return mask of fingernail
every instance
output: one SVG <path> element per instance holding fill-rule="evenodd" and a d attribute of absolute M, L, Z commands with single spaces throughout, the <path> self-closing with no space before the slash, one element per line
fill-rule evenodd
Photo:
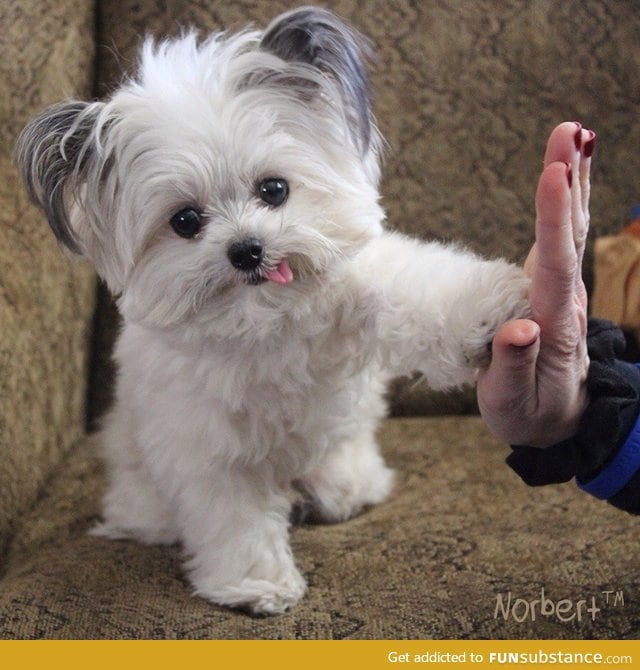
<path fill-rule="evenodd" d="M 569 188 L 573 187 L 572 186 L 572 169 L 570 164 L 566 163 L 565 162 L 566 168 L 566 175 L 568 183 Z"/>
<path fill-rule="evenodd" d="M 591 157 L 594 151 L 596 139 L 596 134 L 592 131 L 587 131 L 591 134 L 588 140 L 586 140 L 583 146 L 583 153 L 586 158 Z"/>
<path fill-rule="evenodd" d="M 580 151 L 582 144 L 582 136 L 581 138 L 582 130 L 582 126 L 579 122 L 575 122 L 573 123 L 577 126 L 577 130 L 574 136 L 574 141 L 575 147 L 577 151 Z"/>

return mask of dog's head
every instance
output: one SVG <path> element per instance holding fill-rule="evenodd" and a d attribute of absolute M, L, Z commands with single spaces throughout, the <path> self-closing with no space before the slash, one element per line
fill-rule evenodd
<path fill-rule="evenodd" d="M 51 107 L 29 123 L 18 141 L 18 162 L 32 198 L 44 209 L 55 234 L 68 249 L 89 259 L 114 293 L 126 318 L 160 327 L 195 319 L 213 319 L 218 311 L 279 304 L 279 297 L 306 291 L 311 284 L 329 280 L 346 260 L 379 231 L 383 216 L 378 201 L 380 139 L 373 119 L 364 65 L 367 49 L 362 38 L 329 12 L 305 7 L 278 17 L 264 32 L 247 31 L 231 36 L 216 34 L 201 43 L 193 32 L 173 40 L 144 42 L 137 74 L 104 102 L 65 102 Z"/>

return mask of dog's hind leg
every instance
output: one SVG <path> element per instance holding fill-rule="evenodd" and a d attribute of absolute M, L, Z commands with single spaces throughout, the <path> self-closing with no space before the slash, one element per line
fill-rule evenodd
<path fill-rule="evenodd" d="M 368 507 L 379 503 L 386 499 L 393 487 L 394 473 L 384 462 L 372 431 L 363 431 L 362 433 L 341 443 L 335 448 L 328 451 L 322 463 L 308 474 L 294 482 L 294 487 L 302 493 L 303 499 L 296 508 L 295 512 L 298 520 L 325 523 L 334 523 L 344 521 L 355 516 Z"/>

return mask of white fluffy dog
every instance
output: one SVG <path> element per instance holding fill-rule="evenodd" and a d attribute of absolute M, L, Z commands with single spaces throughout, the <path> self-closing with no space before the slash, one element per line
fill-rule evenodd
<path fill-rule="evenodd" d="M 18 143 L 18 161 L 33 199 L 43 208 L 58 239 L 72 251 L 90 260 L 117 298 L 124 323 L 115 354 L 118 365 L 117 398 L 101 433 L 110 482 L 97 535 L 156 543 L 182 542 L 188 557 L 186 567 L 196 592 L 215 603 L 245 608 L 254 613 L 281 613 L 301 598 L 306 584 L 295 564 L 287 537 L 293 489 L 302 495 L 318 520 L 341 521 L 386 498 L 394 482 L 376 447 L 375 428 L 385 411 L 382 393 L 387 377 L 419 370 L 433 388 L 442 389 L 473 382 L 499 324 L 528 313 L 527 282 L 520 270 L 501 260 L 487 261 L 459 248 L 417 241 L 384 230 L 378 188 L 381 140 L 372 117 L 363 62 L 366 47 L 359 36 L 328 11 L 305 7 L 278 17 L 264 32 L 247 31 L 236 35 L 215 34 L 201 43 L 192 32 L 173 40 L 144 43 L 138 73 L 104 102 L 67 101 L 49 108 L 26 127 Z"/>

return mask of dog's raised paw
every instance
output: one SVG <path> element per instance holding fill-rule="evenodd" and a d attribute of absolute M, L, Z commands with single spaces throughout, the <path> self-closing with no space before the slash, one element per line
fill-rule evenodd
<path fill-rule="evenodd" d="M 521 270 L 502 261 L 495 261 L 486 263 L 483 275 L 479 276 L 473 302 L 462 303 L 457 307 L 458 317 L 454 321 L 454 331 L 462 332 L 461 345 L 462 355 L 466 364 L 473 368 L 485 367 L 490 363 L 492 341 L 499 327 L 512 319 L 530 318 L 531 312 L 528 296 L 529 279 L 524 276 Z"/>

